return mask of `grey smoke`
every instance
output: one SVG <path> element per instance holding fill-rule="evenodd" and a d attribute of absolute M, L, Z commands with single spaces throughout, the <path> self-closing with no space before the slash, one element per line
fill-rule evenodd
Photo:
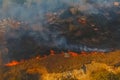
<path fill-rule="evenodd" d="M 0 14 L 0 18 L 10 17 L 12 18 L 16 18 L 20 20 L 30 21 L 34 21 L 36 17 L 38 17 L 42 18 L 44 14 L 44 12 L 51 11 L 55 10 L 56 8 L 57 6 L 57 8 L 62 7 L 64 8 L 65 6 L 64 7 L 63 3 L 67 5 L 73 6 L 77 6 L 80 8 L 78 9 L 87 13 L 99 13 L 99 9 L 98 11 L 97 7 L 105 7 L 103 8 L 113 6 L 113 4 L 114 0 L 22 0 L 18 1 L 20 0 L 0 0 L 1 5 Z M 24 1 L 21 5 L 20 2 L 21 1 Z M 90 3 L 90 1 L 91 1 L 94 3 Z M 17 2 L 19 1 L 19 3 Z"/>
<path fill-rule="evenodd" d="M 55 32 L 52 32 L 47 29 L 47 28 L 42 25 L 43 23 L 44 17 L 45 19 L 45 14 L 48 12 L 54 12 L 60 9 L 65 9 L 66 7 L 73 6 L 78 6 L 78 10 L 85 13 L 86 14 L 90 14 L 94 13 L 95 14 L 99 14 L 99 12 L 100 12 L 98 8 L 101 8 L 112 7 L 113 5 L 114 0 L 91 0 L 93 2 L 90 2 L 90 0 L 4 0 L 0 0 L 0 19 L 4 19 L 9 18 L 29 23 L 29 28 L 27 29 L 32 30 L 32 31 L 28 33 L 26 31 L 22 31 L 22 30 L 16 34 L 10 29 L 7 28 L 10 26 L 6 26 L 7 34 L 6 36 L 9 40 L 9 38 L 13 38 L 17 39 L 19 44 L 18 43 L 18 47 L 20 44 L 21 36 L 26 35 L 24 34 L 29 34 L 29 36 L 32 36 L 38 43 L 38 45 L 41 45 L 43 42 L 47 44 L 46 42 L 49 42 L 53 45 L 47 45 L 50 46 L 54 46 L 59 47 L 59 46 L 64 48 L 73 50 L 76 49 L 80 51 L 82 50 L 87 51 L 101 51 L 105 52 L 106 50 L 107 49 L 90 48 L 86 46 L 72 45 L 68 45 L 67 42 L 66 38 L 62 36 L 59 36 L 59 33 Z M 33 25 L 37 23 L 37 26 Z M 52 36 L 49 36 L 49 34 L 52 34 Z M 25 1 L 23 2 L 18 2 L 20 1 Z M 22 26 L 25 27 L 27 26 Z M 38 32 L 40 33 L 35 33 Z M 14 54 L 16 53 L 11 53 Z M 52 41 L 51 39 L 52 37 Z"/>

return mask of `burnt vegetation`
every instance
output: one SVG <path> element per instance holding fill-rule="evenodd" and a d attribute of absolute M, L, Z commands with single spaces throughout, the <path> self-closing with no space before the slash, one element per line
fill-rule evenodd
<path fill-rule="evenodd" d="M 111 52 L 111 51 L 120 49 L 120 10 L 120 2 L 118 1 L 115 2 L 111 0 L 110 2 L 106 0 L 107 1 L 91 0 L 74 0 L 70 2 L 69 0 L 54 0 L 56 1 L 50 0 L 0 0 L 0 80 L 38 80 L 42 80 L 42 78 L 46 77 L 46 73 L 49 77 L 52 73 L 53 75 L 60 74 L 65 74 L 66 76 L 62 75 L 61 80 L 77 80 L 78 77 L 69 74 L 72 70 L 76 69 L 80 72 L 80 68 L 84 63 L 88 66 L 92 66 L 95 65 L 92 62 L 96 62 L 100 63 L 104 66 L 104 64 L 110 66 L 113 71 L 103 70 L 107 68 L 100 70 L 95 70 L 92 68 L 88 70 L 94 70 L 89 73 L 93 80 L 103 80 L 101 79 L 110 80 L 120 80 L 120 73 L 119 69 L 120 65 L 120 51 Z M 2 65 L 8 62 L 12 62 L 5 65 Z M 58 75 L 54 77 L 59 77 Z M 96 68 L 96 63 L 95 66 Z M 81 79 L 84 80 L 86 79 Z"/>
<path fill-rule="evenodd" d="M 102 13 L 96 14 L 93 13 L 85 15 L 86 14 L 82 12 L 78 10 L 77 11 L 77 7 L 69 7 L 65 9 L 60 9 L 63 10 L 64 10 L 61 14 L 57 14 L 60 13 L 60 10 L 51 13 L 48 12 L 45 16 L 45 18 L 42 25 L 40 25 L 44 27 L 44 29 L 39 31 L 34 30 L 34 26 L 36 28 L 37 25 L 32 25 L 33 29 L 29 27 L 32 26 L 28 24 L 24 25 L 24 24 L 19 25 L 20 27 L 16 29 L 11 29 L 6 35 L 7 42 L 7 46 L 9 50 L 11 56 L 20 59 L 16 56 L 19 54 L 23 54 L 24 55 L 20 55 L 24 58 L 28 55 L 29 57 L 33 55 L 33 53 L 36 54 L 43 54 L 46 53 L 47 55 L 51 48 L 57 51 L 66 51 L 71 50 L 80 52 L 82 50 L 73 49 L 69 47 L 68 48 L 69 44 L 78 46 L 79 49 L 79 45 L 86 45 L 94 47 L 101 47 L 106 48 L 104 47 L 111 48 L 119 48 L 119 39 L 120 41 L 119 32 L 120 27 L 119 24 L 119 16 L 118 12 L 119 8 L 115 7 L 102 9 L 98 10 Z M 15 36 L 10 37 L 9 33 L 10 34 L 15 34 Z M 67 44 L 67 48 L 65 47 Z M 18 36 L 20 37 L 15 37 Z"/>

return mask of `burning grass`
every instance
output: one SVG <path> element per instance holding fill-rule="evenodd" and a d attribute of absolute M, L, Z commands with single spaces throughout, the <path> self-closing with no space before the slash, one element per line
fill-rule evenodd
<path fill-rule="evenodd" d="M 64 4 L 58 1 L 57 2 L 55 1 L 56 6 L 55 5 L 51 6 L 53 3 L 52 1 L 48 2 L 51 4 L 46 4 L 46 1 L 40 1 L 40 4 L 37 4 L 31 1 L 27 5 L 27 0 L 22 0 L 23 2 L 19 1 L 13 4 L 22 4 L 20 5 L 15 7 L 11 7 L 7 9 L 8 5 L 6 6 L 3 4 L 3 8 L 7 7 L 6 8 L 2 14 L 5 13 L 9 14 L 11 16 L 5 16 L 11 18 L 0 20 L 0 34 L 1 32 L 0 39 L 0 44 L 2 44 L 2 48 L 1 47 L 0 50 L 0 58 L 4 57 L 5 56 L 9 56 L 10 59 L 14 59 L 14 60 L 6 64 L 2 67 L 1 68 L 2 60 L 1 58 L 0 65 L 0 80 L 41 80 L 39 79 L 48 80 L 60 79 L 63 80 L 89 80 L 90 74 L 94 73 L 92 76 L 93 77 L 98 80 L 100 79 L 101 80 L 101 77 L 94 77 L 98 75 L 104 77 L 102 74 L 108 74 L 104 76 L 109 76 L 111 75 L 115 76 L 120 74 L 118 69 L 116 73 L 116 70 L 112 72 L 112 74 L 108 72 L 109 70 L 105 72 L 101 72 L 100 74 L 93 72 L 98 71 L 102 71 L 102 69 L 106 69 L 105 67 L 111 66 L 117 69 L 120 65 L 120 51 L 111 52 L 107 53 L 97 52 L 85 52 L 77 53 L 75 52 L 84 51 L 100 51 L 107 52 L 110 50 L 104 49 L 97 49 L 97 46 L 103 46 L 108 47 L 106 46 L 117 48 L 119 47 L 119 39 L 120 41 L 119 34 L 119 25 L 120 21 L 119 17 L 119 3 L 117 2 L 112 2 L 114 6 L 104 8 L 100 7 L 100 3 L 97 9 L 99 13 L 94 12 L 94 11 L 93 7 L 91 10 L 90 6 L 87 6 L 86 7 L 85 11 L 81 10 L 81 9 L 85 8 L 84 5 L 80 5 L 84 7 L 76 6 L 72 6 L 68 4 Z M 87 65 L 89 73 L 89 74 L 88 74 L 84 76 L 81 71 L 81 67 L 83 64 Z M 83 47 L 82 44 L 94 46 L 96 46 L 96 48 L 90 48 L 83 45 Z M 68 52 L 57 54 L 58 53 L 54 51 L 63 51 L 68 51 Z M 43 12 L 41 12 L 43 7 L 41 4 L 45 5 L 47 9 L 43 9 Z M 16 61 L 22 59 L 20 58 L 25 59 L 31 58 L 28 60 Z M 119 80 L 119 78 L 117 77 L 112 77 L 112 80 L 116 79 Z M 82 2 L 88 5 L 89 4 L 90 5 L 90 3 L 85 1 Z M 81 75 L 85 77 L 79 79 L 78 76 L 82 76 Z M 35 56 L 40 54 L 41 53 L 43 57 L 39 56 Z M 49 55 L 49 50 L 50 50 L 50 55 L 46 56 L 48 52 Z M 18 9 L 21 9 L 20 14 Z M 31 16 L 30 21 L 28 20 L 30 17 L 28 16 Z M 54 7 L 57 7 L 53 10 L 51 11 Z M 7 46 L 7 51 L 6 49 L 4 50 L 3 48 L 6 48 Z M 110 80 L 109 78 L 105 79 L 106 80 Z M 96 62 L 96 64 L 95 64 L 91 62 Z M 58 4 L 59 2 L 60 6 L 56 4 Z M 95 9 L 96 2 L 94 6 Z M 55 50 L 51 50 L 49 49 L 55 49 Z M 13 17 L 13 13 L 15 14 Z M 18 21 L 16 21 L 17 17 Z M 25 5 L 24 1 L 26 2 Z M 13 5 L 10 4 L 9 6 Z M 40 17 L 43 16 L 44 18 Z M 32 7 L 29 6 L 31 5 Z M 33 58 L 30 57 L 32 56 Z M 99 68 L 100 70 L 97 69 Z M 14 20 L 15 17 L 15 21 Z"/>
<path fill-rule="evenodd" d="M 12 62 L 5 64 L 5 66 L 10 66 L 8 67 L 13 66 L 20 64 L 20 63 L 16 61 L 12 61 Z"/>
<path fill-rule="evenodd" d="M 104 53 L 106 54 L 96 52 L 88 53 L 82 52 L 82 54 L 77 54 L 73 52 L 68 52 L 69 56 L 70 57 L 65 57 L 64 54 L 52 54 L 48 56 L 42 57 L 38 56 L 22 62 L 12 61 L 12 62 L 5 65 L 5 66 L 7 66 L 2 68 L 3 76 L 2 80 L 40 80 L 38 79 L 47 80 L 53 80 L 58 79 L 65 80 L 69 79 L 76 80 L 89 80 L 91 76 L 89 75 L 93 74 L 92 77 L 95 78 L 96 78 L 95 76 L 97 75 L 96 71 L 103 73 L 105 73 L 101 71 L 105 69 L 108 71 L 108 75 L 110 74 L 111 76 L 111 70 L 114 77 L 115 74 L 115 80 L 119 80 L 119 78 L 120 76 L 118 75 L 120 71 L 119 67 L 118 63 L 120 63 L 120 51 L 113 51 L 115 52 Z M 82 72 L 81 67 L 84 63 L 87 67 L 87 73 L 85 76 Z M 51 51 L 51 53 L 56 53 L 53 51 Z M 79 72 L 81 72 L 82 73 L 78 75 Z M 84 77 L 79 77 L 79 79 L 78 76 L 82 76 Z M 97 77 L 97 79 L 100 78 L 102 77 Z M 100 73 L 99 76 L 102 76 Z M 70 73 L 71 75 L 68 74 Z M 108 80 L 110 79 L 105 79 Z M 117 64 L 118 66 L 116 66 Z M 77 77 L 75 77 L 76 75 Z M 92 80 L 94 80 L 93 78 Z"/>

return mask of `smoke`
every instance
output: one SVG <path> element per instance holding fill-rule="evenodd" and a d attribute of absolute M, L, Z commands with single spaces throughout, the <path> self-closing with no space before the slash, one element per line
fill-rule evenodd
<path fill-rule="evenodd" d="M 78 7 L 80 11 L 84 11 L 88 13 L 97 13 L 100 11 L 96 8 L 100 7 L 104 7 L 102 8 L 113 6 L 113 1 L 115 0 L 99 0 L 101 1 L 97 0 L 0 0 L 1 7 L 0 12 L 0 18 L 7 18 L 5 17 L 9 18 L 7 17 L 15 18 L 16 20 L 16 18 L 23 21 L 23 20 L 26 21 L 33 21 L 37 18 L 35 17 L 43 18 L 43 17 L 46 11 L 47 12 L 52 11 L 56 11 L 58 9 L 65 8 L 67 6 L 78 6 Z"/>
<path fill-rule="evenodd" d="M 26 25 L 19 24 L 20 28 L 18 29 L 12 30 L 14 29 L 8 28 L 11 26 L 5 24 L 4 27 L 6 31 L 4 35 L 7 41 L 7 44 L 6 44 L 9 50 L 8 49 L 9 56 L 7 57 L 12 57 L 19 58 L 18 54 L 19 55 L 22 53 L 28 53 L 33 54 L 35 50 L 37 54 L 37 52 L 38 51 L 39 53 L 39 49 L 35 49 L 39 47 L 41 51 L 42 50 L 41 46 L 44 47 L 44 46 L 49 48 L 50 47 L 58 47 L 59 49 L 63 48 L 67 50 L 71 50 L 82 51 L 80 50 L 89 51 L 101 51 L 105 52 L 106 51 L 105 49 L 91 48 L 81 46 L 77 45 L 70 45 L 69 46 L 68 41 L 66 38 L 56 31 L 53 31 L 49 30 L 49 25 L 47 25 L 46 18 L 46 14 L 48 13 L 52 13 L 56 12 L 56 13 L 60 10 L 65 9 L 72 6 L 72 7 L 76 7 L 77 5 L 78 10 L 86 14 L 98 14 L 102 11 L 98 10 L 101 8 L 106 8 L 115 6 L 113 4 L 114 0 L 74 0 L 0 0 L 0 19 L 4 21 L 0 24 L 2 24 L 7 21 L 9 22 L 7 19 L 9 18 L 13 20 L 16 20 L 22 23 L 23 21 L 25 24 Z M 26 58 L 27 55 L 28 57 L 28 54 L 23 54 L 25 55 L 21 55 L 21 57 Z"/>
<path fill-rule="evenodd" d="M 41 0 L 20 0 L 22 1 L 16 0 L 1 0 L 1 6 L 2 4 L 0 12 L 0 18 L 7 18 L 5 17 L 9 18 L 7 17 L 14 18 L 20 20 L 29 22 L 29 21 L 33 22 L 31 21 L 35 21 L 36 18 L 41 18 L 39 19 L 43 18 L 44 14 L 47 12 L 52 11 L 56 9 L 61 7 L 61 3 L 59 4 L 58 2 L 60 1 L 55 0 L 57 1 L 49 0 L 45 0 L 47 1 Z"/>

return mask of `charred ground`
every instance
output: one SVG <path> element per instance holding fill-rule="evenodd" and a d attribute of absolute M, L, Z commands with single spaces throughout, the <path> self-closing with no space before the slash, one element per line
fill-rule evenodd
<path fill-rule="evenodd" d="M 50 51 L 50 50 L 54 50 L 57 52 L 65 51 L 63 52 L 72 51 L 78 52 L 85 51 L 92 51 L 90 50 L 100 51 L 99 49 L 103 48 L 105 52 L 111 51 L 110 48 L 119 49 L 120 45 L 119 40 L 120 42 L 120 36 L 119 38 L 120 32 L 120 14 L 120 10 L 119 6 L 111 5 L 113 6 L 101 8 L 99 4 L 96 8 L 97 9 L 92 9 L 87 6 L 86 6 L 84 11 L 80 6 L 83 4 L 79 5 L 72 5 L 64 3 L 60 3 L 61 5 L 54 9 L 49 11 L 48 4 L 41 5 L 41 3 L 37 8 L 35 4 L 31 4 L 32 8 L 22 5 L 24 4 L 20 4 L 19 6 L 29 10 L 32 9 L 36 8 L 35 11 L 33 11 L 33 14 L 28 14 L 25 16 L 31 15 L 29 18 L 31 17 L 31 20 L 24 21 L 26 20 L 26 19 L 22 21 L 21 16 L 23 19 L 23 16 L 17 15 L 19 14 L 13 16 L 16 16 L 12 18 L 6 18 L 1 20 L 1 40 L 2 48 L 7 48 L 7 50 L 6 49 L 1 49 L 7 51 L 3 51 L 3 53 L 9 53 L 4 55 L 6 56 L 7 54 L 10 59 L 15 59 L 28 58 L 37 55 L 41 54 L 42 55 L 46 54 L 48 55 Z M 46 5 L 46 7 L 43 12 L 42 17 L 37 12 L 39 11 L 38 7 L 42 8 Z M 94 8 L 96 3 L 94 4 L 95 5 L 91 4 Z M 61 7 L 64 6 L 65 8 Z M 90 2 L 87 3 L 90 4 Z"/>

